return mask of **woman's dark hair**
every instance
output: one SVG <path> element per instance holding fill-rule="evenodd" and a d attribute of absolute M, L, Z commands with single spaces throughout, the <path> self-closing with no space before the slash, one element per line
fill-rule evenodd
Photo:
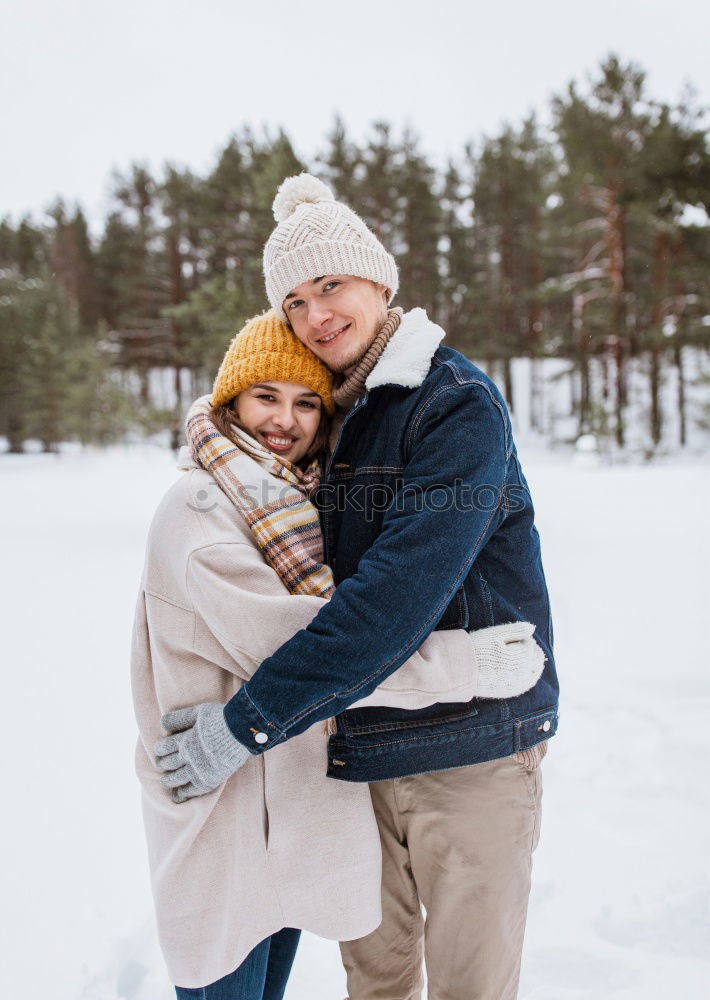
<path fill-rule="evenodd" d="M 210 419 L 220 433 L 234 443 L 238 445 L 233 426 L 237 422 L 234 403 L 238 397 L 234 397 L 229 401 L 217 407 L 212 407 L 209 414 Z M 314 457 L 326 449 L 328 442 L 331 420 L 324 406 L 321 404 L 319 425 L 313 443 L 303 458 L 296 464 L 300 465 L 307 465 Z"/>

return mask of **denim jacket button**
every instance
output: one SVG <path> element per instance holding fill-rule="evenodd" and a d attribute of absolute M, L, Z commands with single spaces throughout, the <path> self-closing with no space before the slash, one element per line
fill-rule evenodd
<path fill-rule="evenodd" d="M 548 732 L 551 728 L 551 723 L 548 719 L 542 724 L 542 729 L 544 732 Z"/>
<path fill-rule="evenodd" d="M 259 732 L 254 735 L 254 739 L 257 743 L 262 744 L 266 743 L 268 740 L 268 735 L 262 732 Z"/>

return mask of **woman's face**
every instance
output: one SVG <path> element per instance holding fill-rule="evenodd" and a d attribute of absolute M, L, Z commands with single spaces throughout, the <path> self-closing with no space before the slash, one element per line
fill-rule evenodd
<path fill-rule="evenodd" d="M 306 386 L 296 383 L 269 380 L 249 387 L 236 396 L 233 407 L 238 424 L 260 443 L 271 451 L 295 463 L 305 456 L 314 441 L 320 423 L 322 402 L 319 396 Z"/>

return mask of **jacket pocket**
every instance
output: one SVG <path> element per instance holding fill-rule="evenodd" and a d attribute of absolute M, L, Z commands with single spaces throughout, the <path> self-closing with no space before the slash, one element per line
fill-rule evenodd
<path fill-rule="evenodd" d="M 459 703 L 438 703 L 421 710 L 407 711 L 399 709 L 375 708 L 365 708 L 345 712 L 338 718 L 346 735 L 359 735 L 392 732 L 452 724 L 474 717 L 479 713 L 472 701 L 463 705 Z"/>
<path fill-rule="evenodd" d="M 447 607 L 438 623 L 435 627 L 434 631 L 461 629 L 469 629 L 469 613 L 468 604 L 464 587 L 462 586 L 457 590 L 453 599 Z"/>

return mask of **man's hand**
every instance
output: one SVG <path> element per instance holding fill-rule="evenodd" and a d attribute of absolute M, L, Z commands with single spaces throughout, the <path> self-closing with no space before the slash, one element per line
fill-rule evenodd
<path fill-rule="evenodd" d="M 227 780 L 250 756 L 249 751 L 233 736 L 226 723 L 223 712 L 224 706 L 218 703 L 204 703 L 168 713 L 161 718 L 161 725 L 170 735 L 155 743 L 156 765 L 162 771 L 161 782 L 171 793 L 176 804 L 210 792 Z"/>
<path fill-rule="evenodd" d="M 535 626 L 527 622 L 515 622 L 508 624 L 483 628 L 470 633 L 478 669 L 477 698 L 508 698 L 520 695 L 534 686 L 542 673 L 545 661 L 544 653 L 533 637 Z"/>

